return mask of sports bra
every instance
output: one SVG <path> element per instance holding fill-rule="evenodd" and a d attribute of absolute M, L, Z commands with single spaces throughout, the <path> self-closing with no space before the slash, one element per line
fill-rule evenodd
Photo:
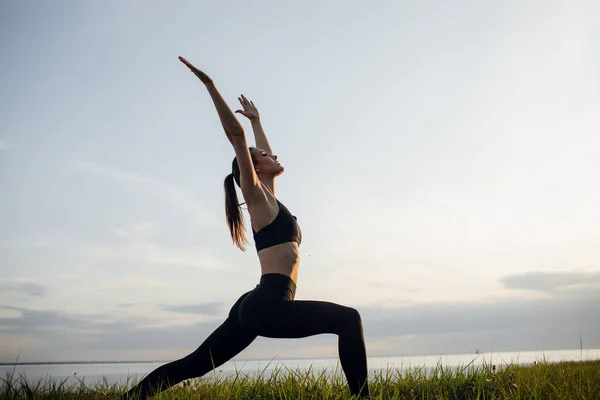
<path fill-rule="evenodd" d="M 291 242 L 295 242 L 300 245 L 302 238 L 301 230 L 297 222 L 297 218 L 291 214 L 289 210 L 278 200 L 279 212 L 275 219 L 268 225 L 256 232 L 252 229 L 257 252 L 263 249 L 271 247 L 282 243 Z"/>

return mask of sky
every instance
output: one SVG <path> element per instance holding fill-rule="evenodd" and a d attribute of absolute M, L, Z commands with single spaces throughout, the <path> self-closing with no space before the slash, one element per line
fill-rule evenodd
<path fill-rule="evenodd" d="M 0 361 L 172 360 L 189 354 L 220 324 L 240 295 L 254 288 L 261 276 L 253 241 L 245 253 L 233 246 L 225 220 L 223 184 L 234 155 L 205 88 L 176 57 L 183 56 L 210 75 L 234 111 L 241 93 L 257 104 L 267 136 L 286 172 L 277 180 L 277 196 L 297 217 L 303 232 L 297 298 L 330 301 L 354 307 L 362 314 L 368 356 L 571 349 L 600 347 L 600 56 L 600 4 L 596 1 L 420 1 L 276 1 L 84 2 L 63 0 L 52 2 L 1 2 L 0 10 Z M 298 340 L 258 339 L 236 359 L 337 357 L 336 336 L 322 335 Z M 250 143 L 254 143 L 250 124 L 238 113 Z"/>

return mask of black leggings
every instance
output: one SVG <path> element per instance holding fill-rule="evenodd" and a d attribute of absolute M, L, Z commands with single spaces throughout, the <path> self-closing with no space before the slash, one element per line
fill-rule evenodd
<path fill-rule="evenodd" d="M 126 399 L 130 396 L 143 399 L 187 379 L 201 376 L 228 361 L 247 347 L 258 336 L 277 338 L 300 338 L 327 333 L 339 335 L 338 346 L 340 361 L 352 394 L 368 395 L 366 352 L 361 318 L 357 310 L 329 302 L 313 301 L 294 301 L 296 286 L 288 276 L 273 273 L 263 275 L 255 289 L 242 295 L 232 307 L 226 320 L 194 352 L 183 358 L 158 367 L 121 398 Z"/>

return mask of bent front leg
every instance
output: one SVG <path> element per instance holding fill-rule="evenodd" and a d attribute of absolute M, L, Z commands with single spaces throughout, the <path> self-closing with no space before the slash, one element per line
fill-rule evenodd
<path fill-rule="evenodd" d="M 301 338 L 321 334 L 329 333 L 338 335 L 338 347 L 341 366 L 346 376 L 352 394 L 367 396 L 369 392 L 367 379 L 368 375 L 367 360 L 361 316 L 356 309 L 329 302 L 315 301 L 278 301 L 267 304 L 263 304 L 264 309 L 258 308 L 241 313 L 242 325 L 262 336 L 274 338 Z"/>

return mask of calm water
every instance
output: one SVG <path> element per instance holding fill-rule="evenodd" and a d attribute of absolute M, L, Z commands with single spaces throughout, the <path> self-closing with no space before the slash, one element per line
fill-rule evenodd
<path fill-rule="evenodd" d="M 495 364 L 499 366 L 506 364 L 526 364 L 545 359 L 550 362 L 600 359 L 600 349 L 589 349 L 582 352 L 579 350 L 489 353 L 474 354 L 438 355 L 391 357 L 373 357 L 368 360 L 370 370 L 385 369 L 389 368 L 404 371 L 408 368 L 417 367 L 433 368 L 440 362 L 445 367 L 458 367 L 465 366 L 473 361 L 473 366 L 480 366 L 484 364 Z M 15 378 L 22 374 L 31 383 L 48 379 L 65 379 L 67 385 L 77 384 L 81 379 L 88 386 L 105 380 L 110 384 L 117 382 L 133 382 L 140 379 L 165 362 L 141 362 L 139 363 L 106 363 L 22 365 L 14 366 L 6 365 L 0 366 L 0 377 L 4 377 L 14 372 Z M 275 368 L 284 369 L 306 369 L 310 366 L 317 370 L 325 368 L 332 372 L 336 370 L 341 371 L 339 366 L 338 359 L 280 359 L 282 360 L 231 361 L 223 365 L 215 371 L 205 375 L 218 377 L 234 375 L 236 371 L 252 376 L 264 370 L 264 375 L 268 376 Z"/>

